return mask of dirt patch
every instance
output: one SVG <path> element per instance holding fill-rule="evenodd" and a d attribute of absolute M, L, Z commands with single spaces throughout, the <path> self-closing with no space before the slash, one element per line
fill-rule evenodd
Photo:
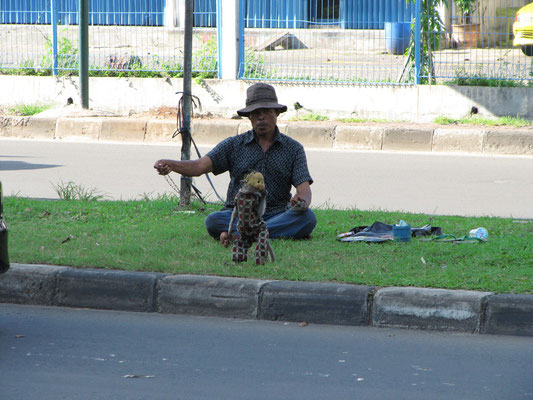
<path fill-rule="evenodd" d="M 134 112 L 130 113 L 130 117 L 151 118 L 166 120 L 177 119 L 178 108 L 176 107 L 163 106 L 152 108 L 146 111 Z M 213 114 L 209 112 L 199 112 L 195 110 L 192 116 L 193 119 L 224 119 L 221 117 Z"/>
<path fill-rule="evenodd" d="M 175 119 L 177 115 L 177 107 L 161 106 L 163 107 L 158 107 L 150 109 L 150 110 L 132 114 L 131 117 L 147 117 L 159 119 Z"/>

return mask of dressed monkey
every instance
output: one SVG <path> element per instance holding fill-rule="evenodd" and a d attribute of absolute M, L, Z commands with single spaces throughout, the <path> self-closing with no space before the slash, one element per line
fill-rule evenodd
<path fill-rule="evenodd" d="M 266 193 L 264 179 L 263 175 L 259 172 L 251 172 L 243 179 L 243 185 L 236 195 L 234 201 L 234 207 L 228 229 L 228 235 L 231 235 L 235 218 L 238 218 L 237 227 L 240 236 L 235 239 L 232 251 L 232 258 L 234 262 L 242 262 L 247 260 L 247 253 L 252 244 L 257 241 L 257 245 L 255 251 L 255 258 L 256 264 L 264 265 L 267 260 L 269 255 L 273 262 L 275 258 L 269 239 L 269 233 L 265 223 L 262 217 L 266 207 Z"/>

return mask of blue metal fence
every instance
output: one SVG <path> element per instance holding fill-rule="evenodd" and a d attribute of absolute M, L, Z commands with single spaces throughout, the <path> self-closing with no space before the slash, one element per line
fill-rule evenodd
<path fill-rule="evenodd" d="M 248 7 L 241 23 L 245 26 L 244 42 L 247 50 L 240 66 L 240 76 L 249 79 L 301 82 L 321 82 L 359 84 L 384 84 L 391 85 L 421 83 L 463 83 L 484 85 L 533 84 L 533 57 L 528 57 L 524 47 L 514 46 L 512 29 L 517 10 L 532 0 L 474 0 L 471 19 L 479 34 L 473 43 L 468 44 L 458 37 L 460 9 L 453 1 L 429 0 L 313 0 L 277 2 L 278 6 L 287 3 L 304 6 L 298 18 L 298 25 L 283 24 L 282 17 L 275 21 L 269 10 L 270 0 L 245 0 Z M 272 29 L 252 29 L 257 27 L 269 27 Z M 400 23 L 401 28 L 390 24 Z M 250 9 L 259 11 L 250 14 Z"/>
<path fill-rule="evenodd" d="M 50 0 L 0 0 L 0 24 L 51 24 Z"/>
<path fill-rule="evenodd" d="M 216 9 L 217 7 L 216 0 L 194 0 L 194 27 L 216 27 Z"/>
<path fill-rule="evenodd" d="M 128 70 L 179 73 L 183 71 L 183 27 L 175 26 L 165 26 L 166 8 L 166 0 L 89 0 L 89 33 L 90 41 L 89 70 L 94 71 L 121 71 Z M 0 68 L 22 70 L 23 73 L 40 73 L 78 70 L 78 14 L 79 0 L 0 0 Z M 204 31 L 199 28 L 195 31 L 193 47 L 193 68 L 198 72 L 208 73 L 216 75 L 218 67 L 217 60 L 216 28 Z M 198 26 L 211 25 L 216 19 L 216 10 L 211 8 L 213 0 L 197 0 L 198 5 L 193 17 Z"/>
<path fill-rule="evenodd" d="M 407 3 L 403 0 L 309 0 L 305 1 L 285 0 L 270 1 L 260 0 L 247 0 L 245 8 L 245 28 L 293 28 L 297 29 L 328 26 L 339 26 L 344 29 L 383 29 L 386 21 L 396 22 L 411 21 L 414 16 L 415 5 Z"/>
<path fill-rule="evenodd" d="M 458 36 L 459 9 L 452 0 L 446 6 L 438 0 L 241 0 L 240 24 L 245 51 L 240 63 L 239 78 L 295 82 L 322 82 L 352 84 L 391 84 L 437 83 L 466 80 L 528 84 L 533 81 L 533 57 L 526 55 L 532 47 L 514 46 L 512 29 L 517 10 L 531 0 L 476 0 L 472 21 L 477 25 L 478 35 L 474 43 L 467 45 Z M 183 52 L 183 28 L 179 13 L 173 15 L 166 0 L 90 0 L 90 70 L 181 71 Z M 77 0 L 0 0 L 0 69 L 76 70 L 78 31 Z M 223 0 L 194 0 L 194 16 L 193 69 L 216 76 L 218 67 L 217 10 Z M 439 19 L 435 26 L 426 23 L 430 15 Z M 51 12 L 52 1 L 57 7 L 55 20 Z M 178 5 L 186 0 L 175 0 Z"/>
<path fill-rule="evenodd" d="M 89 19 L 91 25 L 123 25 L 146 26 L 163 26 L 165 0 L 89 0 Z M 51 24 L 51 0 L 0 0 L 0 24 Z M 66 25 L 73 25 L 78 24 L 78 12 L 79 0 L 57 0 L 59 22 Z"/>
<path fill-rule="evenodd" d="M 89 21 L 91 25 L 122 25 L 145 26 L 163 26 L 164 6 L 165 0 L 122 0 L 118 1 L 100 0 L 91 0 L 89 4 L 89 9 L 94 11 L 90 13 Z"/>
<path fill-rule="evenodd" d="M 286 0 L 274 2 L 267 0 L 246 0 L 246 12 L 241 23 L 245 26 L 244 43 L 247 48 L 246 57 L 242 60 L 240 72 L 242 77 L 250 79 L 308 82 L 363 83 L 395 84 L 404 64 L 402 54 L 406 49 L 396 51 L 393 57 L 386 55 L 386 44 L 385 25 L 390 22 L 403 22 L 409 24 L 415 17 L 415 5 L 401 0 L 310 0 L 304 1 Z M 391 38 L 405 43 L 405 38 Z M 407 43 L 411 34 L 407 30 Z M 287 21 L 287 16 L 295 18 Z"/>
<path fill-rule="evenodd" d="M 293 0 L 263 1 L 253 0 L 249 0 L 245 2 L 245 26 L 248 28 L 306 28 L 307 16 L 309 8 L 307 2 L 303 1 L 297 2 Z"/>
<path fill-rule="evenodd" d="M 372 0 L 341 0 L 341 6 L 342 22 L 341 27 L 349 29 L 384 29 L 385 22 L 409 22 L 413 20 L 415 16 L 415 4 L 400 0 L 380 0 L 376 1 Z"/>

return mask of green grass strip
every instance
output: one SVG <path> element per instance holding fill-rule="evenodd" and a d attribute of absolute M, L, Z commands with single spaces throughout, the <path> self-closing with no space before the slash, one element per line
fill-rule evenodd
<path fill-rule="evenodd" d="M 142 271 L 155 271 L 173 274 L 196 274 L 301 281 L 341 282 L 377 286 L 408 286 L 489 291 L 501 293 L 533 293 L 533 221 L 485 217 L 435 216 L 394 212 L 316 209 L 318 225 L 310 240 L 273 240 L 276 262 L 256 267 L 252 258 L 246 263 L 236 265 L 231 260 L 231 248 L 224 248 L 208 236 L 204 227 L 204 219 L 208 213 L 220 207 L 215 205 L 194 205 L 186 209 L 180 208 L 176 199 L 126 201 L 42 200 L 8 197 L 4 201 L 4 213 L 9 229 L 9 246 L 11 262 L 35 263 Z M 441 227 L 444 233 L 459 237 L 468 234 L 469 230 L 481 226 L 489 230 L 488 242 L 455 244 L 423 241 L 415 238 L 408 243 L 389 242 L 381 244 L 343 243 L 336 240 L 336 235 L 357 226 L 370 225 L 376 221 L 393 224 L 403 219 L 416 228 L 428 224 Z"/>
<path fill-rule="evenodd" d="M 509 116 L 501 117 L 493 119 L 476 116 L 465 117 L 460 119 L 449 118 L 445 116 L 441 116 L 434 119 L 434 123 L 445 125 L 466 125 L 489 126 L 509 126 L 519 128 L 531 126 L 533 122 L 520 117 L 515 117 Z"/>

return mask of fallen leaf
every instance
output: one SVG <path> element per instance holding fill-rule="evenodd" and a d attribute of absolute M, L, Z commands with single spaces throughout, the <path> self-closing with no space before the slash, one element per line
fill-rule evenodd
<path fill-rule="evenodd" d="M 45 212 L 41 213 L 40 218 L 43 218 L 49 216 L 51 213 L 48 211 L 43 211 Z"/>

